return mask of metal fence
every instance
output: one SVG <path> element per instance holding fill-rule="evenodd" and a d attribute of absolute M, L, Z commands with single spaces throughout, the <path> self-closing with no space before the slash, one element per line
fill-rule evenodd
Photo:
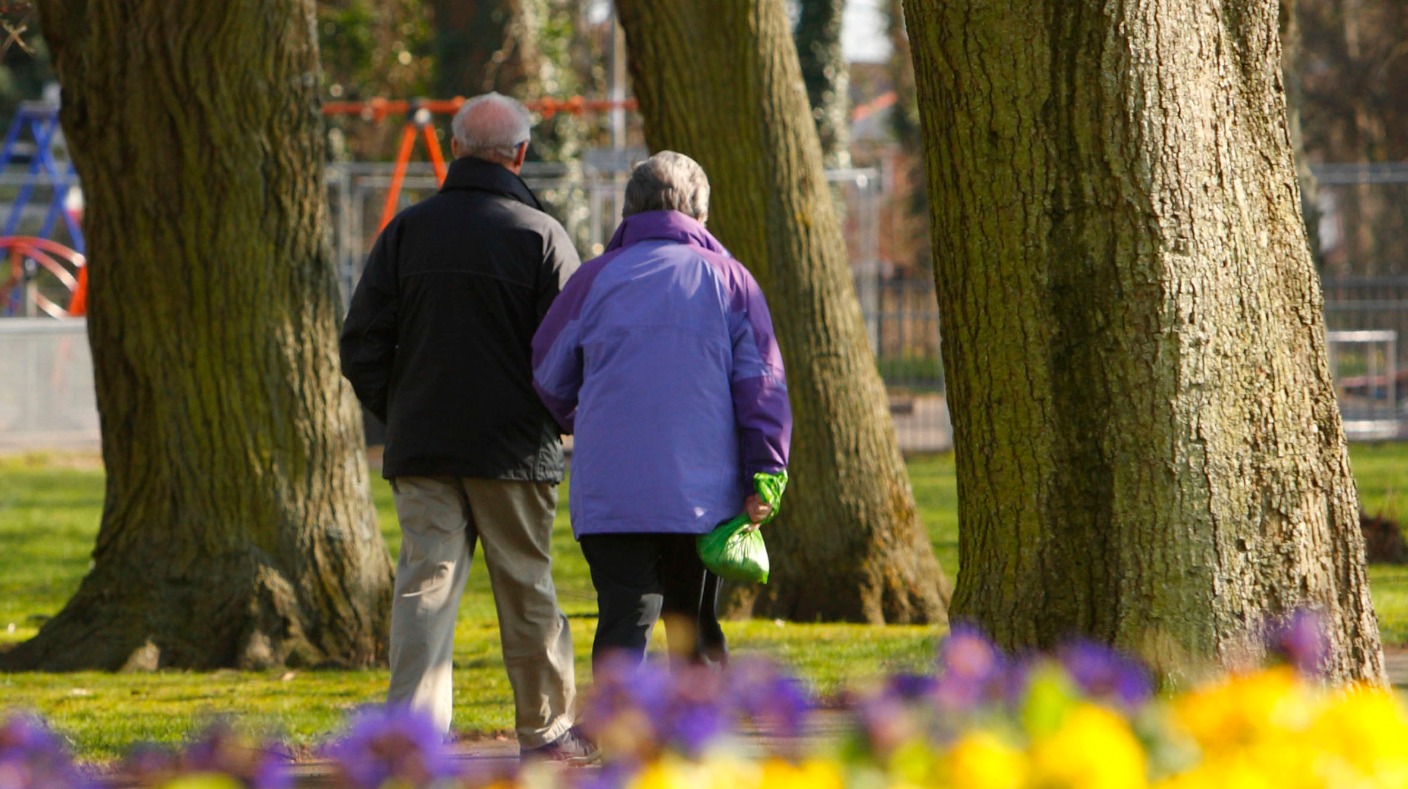
<path fill-rule="evenodd" d="M 891 393 L 891 407 L 901 448 L 908 452 L 943 451 L 952 445 L 939 361 L 937 311 L 932 281 L 887 281 L 877 258 L 880 204 L 883 193 L 877 170 L 847 169 L 828 172 L 844 234 L 869 337 Z M 565 226 L 584 259 L 600 254 L 619 222 L 626 175 L 632 162 L 645 156 L 643 151 L 599 152 L 574 165 L 528 163 L 521 174 L 527 184 Z M 338 261 L 339 279 L 345 299 L 349 298 L 375 237 L 392 178 L 392 169 L 386 164 L 334 164 L 328 169 L 329 203 L 333 217 L 331 241 Z M 432 194 L 439 186 L 428 163 L 409 166 L 398 197 L 401 208 Z"/>
<path fill-rule="evenodd" d="M 1398 340 L 1408 334 L 1408 269 L 1394 265 L 1395 238 L 1408 246 L 1408 232 L 1397 233 L 1401 210 L 1372 191 L 1401 189 L 1408 206 L 1408 166 L 1358 166 L 1318 169 L 1323 181 L 1315 197 L 1319 210 L 1315 226 L 1320 245 L 1329 355 L 1348 434 L 1352 439 L 1408 438 L 1408 344 Z M 900 446 L 907 452 L 938 451 L 951 447 L 951 430 L 944 397 L 937 302 L 930 278 L 895 279 L 877 257 L 878 211 L 884 193 L 875 170 L 846 170 L 831 175 L 868 336 L 887 387 Z M 82 320 L 3 319 L 0 328 L 0 447 L 58 445 L 97 440 L 97 416 L 93 400 L 91 363 Z M 523 176 L 568 229 L 584 258 L 599 254 L 619 219 L 625 169 L 636 153 L 588 157 L 575 166 L 530 164 Z M 327 170 L 331 238 L 343 293 L 349 296 L 373 241 L 393 175 L 389 165 L 335 164 Z M 432 193 L 438 186 L 428 165 L 410 167 L 398 203 L 403 207 Z M 1363 269 L 1382 272 L 1370 276 L 1345 274 Z M 1355 259 L 1372 248 L 1378 256 Z"/>
<path fill-rule="evenodd" d="M 1408 276 L 1387 277 L 1323 277 L 1328 354 L 1347 434 L 1356 439 L 1369 440 L 1408 436 L 1408 398 L 1405 389 L 1408 360 L 1403 354 L 1408 351 L 1398 338 L 1408 336 Z"/>
<path fill-rule="evenodd" d="M 99 429 L 92 364 L 85 323 L 82 319 L 8 318 L 0 321 L 0 432 L 0 449 L 43 449 L 96 446 Z"/>

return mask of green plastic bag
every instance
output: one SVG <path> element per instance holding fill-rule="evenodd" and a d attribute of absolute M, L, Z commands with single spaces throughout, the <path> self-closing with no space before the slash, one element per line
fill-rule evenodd
<path fill-rule="evenodd" d="M 714 527 L 712 531 L 697 538 L 697 547 L 700 558 L 708 569 L 726 580 L 766 584 L 770 571 L 769 560 L 761 530 L 746 530 L 751 522 L 746 513 L 742 513 Z M 776 474 L 758 473 L 754 475 L 754 486 L 761 499 L 772 505 L 773 510 L 763 522 L 771 521 L 779 509 L 782 495 L 787 483 L 787 475 L 785 470 Z"/>

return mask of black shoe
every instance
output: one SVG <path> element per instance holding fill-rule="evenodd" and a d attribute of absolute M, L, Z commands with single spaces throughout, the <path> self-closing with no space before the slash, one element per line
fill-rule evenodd
<path fill-rule="evenodd" d="M 551 743 L 536 748 L 520 749 L 520 762 L 540 760 L 558 762 L 571 766 L 582 766 L 592 764 L 600 760 L 601 752 L 597 745 L 583 735 L 578 727 L 573 726 L 563 735 Z"/>

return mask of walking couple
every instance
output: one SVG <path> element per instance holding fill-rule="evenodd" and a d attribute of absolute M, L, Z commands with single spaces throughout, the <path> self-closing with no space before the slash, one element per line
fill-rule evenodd
<path fill-rule="evenodd" d="M 570 521 L 590 569 L 599 604 L 592 665 L 619 651 L 643 660 L 653 624 L 663 617 L 672 658 L 702 662 L 722 662 L 728 651 L 714 611 L 719 581 L 699 562 L 694 538 L 742 510 L 760 524 L 771 508 L 750 491 L 753 473 L 785 470 L 792 427 L 784 374 L 766 303 L 754 278 L 706 229 L 710 185 L 700 165 L 682 154 L 662 151 L 634 168 L 626 188 L 622 221 L 604 254 L 582 265 L 570 239 L 519 177 L 529 146 L 531 118 L 521 103 L 494 93 L 467 100 L 453 119 L 452 163 L 439 193 L 401 212 L 381 231 L 356 289 L 341 337 L 342 368 L 364 406 L 387 425 L 382 473 L 391 481 L 402 538 L 392 609 L 389 703 L 427 712 L 447 734 L 451 721 L 453 631 L 474 547 L 482 544 L 498 616 L 503 659 L 512 686 L 521 755 L 582 764 L 596 760 L 600 752 L 574 725 L 573 641 L 551 577 L 550 537 L 564 465 L 560 434 L 574 434 Z"/>

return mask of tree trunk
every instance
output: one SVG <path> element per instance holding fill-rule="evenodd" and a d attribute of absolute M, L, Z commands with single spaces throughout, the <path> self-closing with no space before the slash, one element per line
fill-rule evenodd
<path fill-rule="evenodd" d="M 0 658 L 7 669 L 258 668 L 284 664 L 365 666 L 383 658 L 389 613 L 391 569 L 371 505 L 358 409 L 340 376 L 335 348 L 341 306 L 326 238 L 313 2 L 250 0 L 225 4 L 142 2 L 91 3 L 42 0 L 41 13 L 64 93 L 61 121 L 86 193 L 90 267 L 89 324 L 108 487 L 92 567 L 72 601 L 32 639 Z"/>
<path fill-rule="evenodd" d="M 849 149 L 850 129 L 849 67 L 843 53 L 841 39 L 842 22 L 845 0 L 800 0 L 795 39 L 803 78 L 822 149 L 824 166 L 831 168 L 847 168 L 852 164 Z"/>
<path fill-rule="evenodd" d="M 891 53 L 886 67 L 895 95 L 889 125 L 897 146 L 894 162 L 895 176 L 887 182 L 887 189 L 893 208 L 888 212 L 894 217 L 893 224 L 881 230 L 890 236 L 891 248 L 898 251 L 897 261 L 903 276 L 925 276 L 932 267 L 931 234 L 929 224 L 929 208 L 924 177 L 923 144 L 914 80 L 913 63 L 907 33 L 904 28 L 902 0 L 886 0 L 887 36 L 891 44 Z"/>
<path fill-rule="evenodd" d="M 802 86 L 797 56 L 781 0 L 684 0 L 668 3 L 628 0 L 617 5 L 628 43 L 631 71 L 651 150 L 675 149 L 700 161 L 712 186 L 710 218 L 722 242 L 757 275 L 769 299 L 786 367 L 795 423 L 790 469 L 793 479 L 778 520 L 767 528 L 773 579 L 766 587 L 739 590 L 739 610 L 801 621 L 927 622 L 944 620 L 943 578 L 916 509 L 887 408 L 887 398 L 869 346 L 822 167 L 820 147 Z"/>
<path fill-rule="evenodd" d="M 573 35 L 581 13 L 578 0 L 433 0 L 436 35 L 436 84 L 441 97 L 472 96 L 493 90 L 525 102 L 547 99 L 565 100 L 580 93 L 579 75 L 573 65 Z M 579 247 L 585 246 L 591 233 L 580 160 L 591 129 L 580 115 L 561 113 L 540 113 L 530 143 L 529 160 L 563 164 L 566 172 L 561 187 L 537 190 L 537 196 L 569 232 Z"/>
<path fill-rule="evenodd" d="M 1167 677 L 1259 657 L 1258 623 L 1309 606 L 1326 615 L 1333 677 L 1383 680 L 1383 658 L 1366 580 L 1356 494 L 1326 359 L 1321 296 L 1301 223 L 1281 86 L 1276 0 L 1230 3 L 909 1 L 907 7 L 927 149 L 944 354 L 957 449 L 961 566 L 951 615 L 975 621 L 1008 647 L 1048 647 L 1077 633 L 1142 653 Z"/>
<path fill-rule="evenodd" d="M 1303 65 L 1296 86 L 1300 93 L 1305 146 L 1312 161 L 1332 163 L 1397 162 L 1408 157 L 1408 5 L 1394 0 L 1295 0 L 1295 20 Z M 1395 276 L 1408 272 L 1408 211 L 1399 185 L 1373 182 L 1366 171 L 1357 183 L 1339 183 L 1323 189 L 1331 209 L 1328 218 L 1335 230 L 1322 257 L 1325 273 L 1342 276 Z"/>
<path fill-rule="evenodd" d="M 1296 0 L 1279 0 L 1279 37 L 1282 44 L 1281 72 L 1285 87 L 1286 114 L 1295 171 L 1301 196 L 1300 203 L 1302 219 L 1307 231 L 1307 242 L 1318 272 L 1322 263 L 1319 235 L 1318 185 L 1307 156 L 1302 124 L 1301 108 L 1304 102 L 1301 73 L 1303 63 L 1300 26 Z"/>
<path fill-rule="evenodd" d="M 476 0 L 433 0 L 432 5 L 436 32 L 435 53 L 437 65 L 435 83 L 441 97 L 471 96 L 494 90 L 518 98 L 536 97 L 541 88 L 542 53 L 538 46 L 541 0 L 499 0 L 495 3 Z"/>

